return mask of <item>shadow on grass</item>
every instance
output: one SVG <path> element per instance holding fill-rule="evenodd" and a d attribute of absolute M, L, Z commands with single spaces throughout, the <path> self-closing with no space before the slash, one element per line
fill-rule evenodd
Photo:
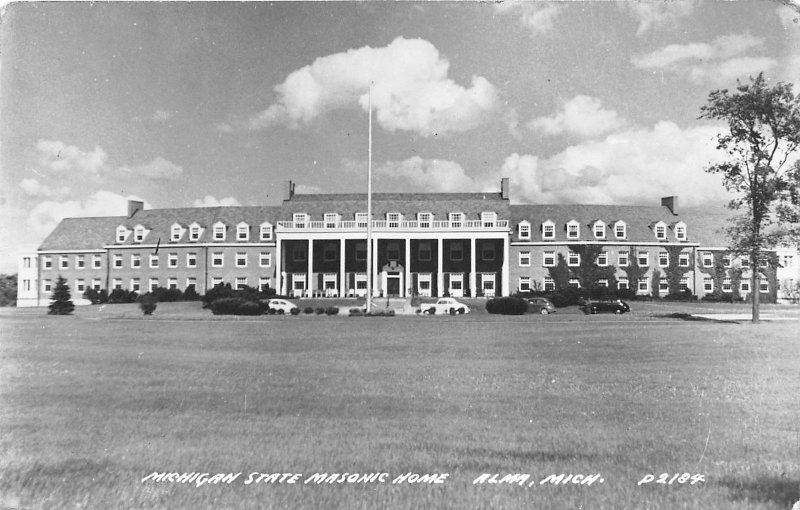
<path fill-rule="evenodd" d="M 673 313 L 658 315 L 655 317 L 664 318 L 669 318 L 678 319 L 686 321 L 710 322 L 719 323 L 740 324 L 740 321 L 730 320 L 721 320 L 704 317 L 695 316 L 691 314 L 683 312 L 673 312 Z"/>
<path fill-rule="evenodd" d="M 459 463 L 459 467 L 463 469 L 473 469 L 488 472 L 492 471 L 501 472 L 519 466 L 529 466 L 538 463 L 584 462 L 588 465 L 599 460 L 601 456 L 593 454 L 544 451 L 534 451 L 496 450 L 485 448 L 459 448 L 452 451 L 458 459 L 466 459 Z"/>
<path fill-rule="evenodd" d="M 724 478 L 718 484 L 731 490 L 731 500 L 746 500 L 775 503 L 782 508 L 791 508 L 794 502 L 800 500 L 800 481 L 794 479 L 781 477 L 761 477 L 754 480 L 742 480 L 734 478 Z"/>

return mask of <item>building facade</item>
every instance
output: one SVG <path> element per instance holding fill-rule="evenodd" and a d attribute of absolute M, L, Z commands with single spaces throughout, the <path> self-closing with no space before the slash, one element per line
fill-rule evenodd
<path fill-rule="evenodd" d="M 529 291 L 547 291 L 568 287 L 625 289 L 638 294 L 661 296 L 687 290 L 698 296 L 729 294 L 744 298 L 749 294 L 749 270 L 742 260 L 730 255 L 712 225 L 720 226 L 701 213 L 679 214 L 676 197 L 664 197 L 660 206 L 541 205 L 510 205 L 510 180 L 502 179 L 498 193 L 377 193 L 372 197 L 372 250 L 367 249 L 368 214 L 366 194 L 294 194 L 294 183 L 288 182 L 281 206 L 194 208 L 145 210 L 141 202 L 130 201 L 126 216 L 64 219 L 35 252 L 20 256 L 18 306 L 47 306 L 57 277 L 65 277 L 78 305 L 86 288 L 146 292 L 157 287 L 185 289 L 193 287 L 200 295 L 219 283 L 273 289 L 283 296 L 361 297 L 367 293 L 367 257 L 371 250 L 372 290 L 374 296 L 418 296 L 491 297 Z M 778 297 L 779 281 L 797 283 L 796 251 L 789 250 L 764 255 L 761 291 L 769 301 Z M 793 270 L 781 265 L 781 260 L 791 261 Z"/>

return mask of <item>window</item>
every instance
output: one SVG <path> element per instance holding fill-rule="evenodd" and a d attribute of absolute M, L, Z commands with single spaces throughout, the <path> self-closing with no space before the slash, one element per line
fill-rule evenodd
<path fill-rule="evenodd" d="M 609 284 L 609 283 L 608 279 L 598 279 L 597 284 L 600 287 L 607 288 Z"/>
<path fill-rule="evenodd" d="M 92 267 L 95 268 L 101 268 L 102 264 L 102 260 L 100 255 L 96 254 L 92 256 Z"/>
<path fill-rule="evenodd" d="M 236 236 L 237 241 L 249 241 L 249 225 L 243 222 L 237 225 Z"/>
<path fill-rule="evenodd" d="M 267 252 L 261 252 L 259 256 L 259 266 L 262 267 L 270 267 L 271 265 L 271 253 Z"/>
<path fill-rule="evenodd" d="M 618 252 L 618 265 L 621 267 L 627 267 L 629 264 L 629 252 L 625 251 L 621 251 L 623 252 Z"/>
<path fill-rule="evenodd" d="M 530 251 L 523 251 L 519 252 L 519 266 L 522 267 L 529 267 L 531 264 L 531 256 Z"/>
<path fill-rule="evenodd" d="M 732 258 L 730 254 L 727 254 L 723 256 L 723 266 L 726 268 L 731 268 L 732 266 Z"/>
<path fill-rule="evenodd" d="M 683 252 L 679 254 L 679 266 L 682 267 L 689 267 L 690 263 L 690 254 L 688 253 Z"/>
<path fill-rule="evenodd" d="M 789 254 L 784 254 L 786 255 L 782 255 L 781 262 L 781 266 L 784 268 L 789 268 L 794 266 L 794 256 Z"/>
<path fill-rule="evenodd" d="M 139 278 L 132 278 L 130 281 L 130 290 L 134 292 L 139 292 L 140 288 L 140 282 Z"/>
<path fill-rule="evenodd" d="M 159 256 L 156 254 L 150 254 L 149 257 L 149 264 L 150 268 L 158 268 L 159 266 Z"/>
<path fill-rule="evenodd" d="M 421 261 L 430 261 L 432 258 L 432 249 L 430 241 L 420 241 L 418 247 L 418 259 Z"/>
<path fill-rule="evenodd" d="M 660 267 L 665 267 L 669 266 L 669 256 L 668 252 L 664 251 L 660 251 L 658 257 L 658 262 Z"/>
<path fill-rule="evenodd" d="M 581 284 L 580 279 L 576 278 L 570 278 L 568 284 L 569 287 L 574 288 L 581 288 Z"/>
<path fill-rule="evenodd" d="M 134 241 L 138 243 L 142 242 L 144 240 L 145 234 L 145 230 L 143 226 L 141 225 L 137 225 L 134 229 Z"/>
<path fill-rule="evenodd" d="M 85 267 L 85 256 L 83 255 L 76 255 L 75 258 L 75 267 L 78 269 L 84 269 Z M 30 263 L 30 259 L 26 258 L 28 266 L 25 267 L 30 267 L 29 265 Z"/>
<path fill-rule="evenodd" d="M 212 287 L 215 287 L 223 284 L 223 280 L 222 277 L 221 277 L 216 276 L 211 278 Z"/>
<path fill-rule="evenodd" d="M 769 265 L 769 263 L 767 259 L 766 258 L 762 258 L 760 259 L 759 260 L 759 267 L 762 268 L 767 268 Z"/>
<path fill-rule="evenodd" d="M 463 217 L 463 213 L 458 212 L 456 213 L 450 213 L 450 226 L 453 228 L 461 228 L 462 226 Z"/>
<path fill-rule="evenodd" d="M 543 267 L 554 267 L 556 264 L 556 258 L 555 251 L 544 251 L 543 254 Z"/>
<path fill-rule="evenodd" d="M 196 278 L 194 277 L 187 277 L 186 282 L 186 289 L 192 288 L 196 290 Z"/>
<path fill-rule="evenodd" d="M 574 267 L 580 265 L 580 255 L 581 254 L 570 251 L 568 255 L 568 266 Z"/>
<path fill-rule="evenodd" d="M 608 253 L 605 251 L 603 251 L 598 254 L 597 262 L 597 266 L 604 267 L 608 265 Z"/>
<path fill-rule="evenodd" d="M 113 257 L 113 266 L 116 268 L 122 268 L 123 263 L 121 254 L 115 254 Z"/>
<path fill-rule="evenodd" d="M 481 220 L 483 227 L 488 228 L 493 228 L 496 223 L 497 216 L 495 212 L 481 212 Z"/>
<path fill-rule="evenodd" d="M 221 252 L 213 252 L 212 255 L 212 267 L 216 267 L 219 268 L 224 266 L 224 254 Z"/>
<path fill-rule="evenodd" d="M 626 237 L 626 223 L 622 221 L 619 221 L 615 223 L 614 227 L 615 237 L 618 239 L 625 239 Z"/>
<path fill-rule="evenodd" d="M 293 219 L 294 227 L 300 229 L 305 228 L 307 219 L 307 215 L 304 213 L 293 213 Z"/>
<path fill-rule="evenodd" d="M 197 267 L 197 254 L 195 253 L 187 253 L 186 258 L 186 264 L 188 268 L 193 268 Z"/>
<path fill-rule="evenodd" d="M 760 292 L 764 293 L 769 292 L 769 282 L 762 278 L 759 283 Z"/>
<path fill-rule="evenodd" d="M 363 212 L 359 212 L 361 213 L 356 213 L 355 216 L 356 226 L 359 228 L 367 228 L 368 226 L 368 214 Z"/>
<path fill-rule="evenodd" d="M 518 235 L 521 240 L 530 240 L 530 223 L 526 221 L 518 223 Z"/>
<path fill-rule="evenodd" d="M 566 226 L 567 230 L 567 239 L 578 239 L 580 236 L 580 232 L 579 223 L 573 219 L 572 221 L 568 222 Z"/>
<path fill-rule="evenodd" d="M 620 290 L 625 290 L 629 289 L 629 282 L 628 277 L 619 277 L 617 283 L 617 288 Z"/>
<path fill-rule="evenodd" d="M 704 267 L 712 267 L 713 265 L 713 256 L 711 253 L 707 252 L 703 252 L 702 255 L 702 262 Z"/>
<path fill-rule="evenodd" d="M 487 261 L 491 261 L 495 260 L 496 255 L 495 246 L 492 242 L 484 242 L 481 246 L 481 256 L 482 260 Z"/>
<path fill-rule="evenodd" d="M 265 277 L 261 276 L 263 277 L 259 277 L 259 290 L 263 292 L 267 290 L 270 286 L 270 279 L 269 277 Z"/>
<path fill-rule="evenodd" d="M 714 288 L 713 283 L 713 279 L 709 277 L 704 277 L 703 284 L 703 290 L 708 293 L 713 292 Z"/>
<path fill-rule="evenodd" d="M 178 263 L 178 257 L 177 253 L 169 253 L 168 256 L 168 267 L 173 268 L 177 267 Z"/>
<path fill-rule="evenodd" d="M 50 256 L 47 256 L 43 257 L 43 268 L 46 269 L 51 269 L 52 267 L 52 259 Z"/>
<path fill-rule="evenodd" d="M 30 268 L 31 266 L 31 258 L 29 257 L 24 257 L 23 260 L 23 267 L 26 268 Z"/>
<path fill-rule="evenodd" d="M 247 278 L 245 277 L 236 277 L 235 282 L 235 288 L 238 290 L 242 289 L 247 286 Z"/>
<path fill-rule="evenodd" d="M 112 282 L 112 289 L 122 289 L 122 279 L 118 278 L 114 278 Z"/>
<path fill-rule="evenodd" d="M 638 291 L 641 292 L 649 292 L 649 281 L 645 278 L 639 278 L 638 281 Z"/>
<path fill-rule="evenodd" d="M 358 261 L 365 261 L 367 258 L 367 242 L 357 242 L 355 248 L 355 259 Z M 419 245 L 422 246 L 422 243 Z"/>
<path fill-rule="evenodd" d="M 542 224 L 542 235 L 543 239 L 548 240 L 555 238 L 555 225 L 552 221 L 547 221 Z"/>
<path fill-rule="evenodd" d="M 677 240 L 684 241 L 687 239 L 686 225 L 681 222 L 675 225 L 675 236 Z"/>
<path fill-rule="evenodd" d="M 117 227 L 116 232 L 116 242 L 121 243 L 125 242 L 129 232 L 125 226 L 121 225 Z"/>
<path fill-rule="evenodd" d="M 171 278 L 168 278 L 168 281 L 167 285 L 168 289 L 177 289 L 177 278 L 173 277 L 169 277 Z"/>
<path fill-rule="evenodd" d="M 95 290 L 100 290 L 101 288 L 101 280 L 98 278 L 93 278 L 92 281 L 92 288 Z"/>
<path fill-rule="evenodd" d="M 688 277 L 682 277 L 679 282 L 679 290 L 682 291 L 687 291 L 689 290 L 688 285 Z"/>
<path fill-rule="evenodd" d="M 430 228 L 432 220 L 432 214 L 428 212 L 418 213 L 417 217 L 419 226 L 421 228 Z"/>
<path fill-rule="evenodd" d="M 260 224 L 260 241 L 268 241 L 272 240 L 272 225 L 267 222 Z"/>
<path fill-rule="evenodd" d="M 195 241 L 199 240 L 201 233 L 201 229 L 198 223 L 192 223 L 189 228 L 189 238 L 191 241 Z"/>
<path fill-rule="evenodd" d="M 60 269 L 67 269 L 68 267 L 68 257 L 66 256 L 61 256 L 59 265 Z"/>
<path fill-rule="evenodd" d="M 666 225 L 662 222 L 660 222 L 655 225 L 655 235 L 656 239 L 661 240 L 665 240 L 667 239 L 666 232 Z"/>
<path fill-rule="evenodd" d="M 401 214 L 396 212 L 386 213 L 387 225 L 390 228 L 399 228 L 401 219 Z"/>
<path fill-rule="evenodd" d="M 324 213 L 324 220 L 325 228 L 336 228 L 338 221 L 338 214 L 334 213 Z"/>
<path fill-rule="evenodd" d="M 743 292 L 750 292 L 750 282 L 748 281 L 741 281 L 740 284 L 740 291 Z"/>
<path fill-rule="evenodd" d="M 44 292 L 50 292 L 52 289 L 52 282 L 50 279 L 46 279 L 42 281 L 42 287 Z"/>
<path fill-rule="evenodd" d="M 660 278 L 659 281 L 659 290 L 661 291 L 668 292 L 669 290 L 668 279 L 666 278 Z"/>
<path fill-rule="evenodd" d="M 247 253 L 245 252 L 237 252 L 236 254 L 235 263 L 236 267 L 246 267 L 247 265 Z"/>
<path fill-rule="evenodd" d="M 131 268 L 140 268 L 141 266 L 141 258 L 140 254 L 136 253 L 135 253 L 131 255 Z"/>
<path fill-rule="evenodd" d="M 219 222 L 214 224 L 213 229 L 213 240 L 225 240 L 226 236 L 226 228 L 225 224 Z"/>
<path fill-rule="evenodd" d="M 337 244 L 330 242 L 324 243 L 323 253 L 323 257 L 324 261 L 329 262 L 334 262 L 337 258 Z M 391 243 L 390 244 L 390 251 L 393 244 L 397 249 L 397 243 Z M 399 249 L 398 254 L 393 260 L 397 260 L 399 257 Z"/>
<path fill-rule="evenodd" d="M 728 293 L 732 292 L 732 282 L 730 278 L 724 278 L 722 284 L 722 291 Z"/>
<path fill-rule="evenodd" d="M 305 246 L 298 244 L 294 244 L 292 250 L 292 259 L 295 261 L 306 261 L 306 255 L 307 251 Z"/>
<path fill-rule="evenodd" d="M 642 251 L 638 252 L 638 265 L 641 267 L 645 267 L 649 266 L 649 253 L 645 251 Z"/>
<path fill-rule="evenodd" d="M 547 291 L 554 291 L 555 289 L 555 283 L 553 278 L 548 276 L 547 275 L 544 279 L 544 290 Z"/>
<path fill-rule="evenodd" d="M 25 291 L 30 291 L 31 287 L 31 280 L 27 279 L 23 279 L 25 280 L 22 280 L 22 290 Z"/>
<path fill-rule="evenodd" d="M 362 273 L 358 273 L 360 274 L 356 274 L 356 289 L 359 290 L 366 290 L 367 286 L 366 274 Z"/>
<path fill-rule="evenodd" d="M 742 268 L 749 268 L 750 266 L 750 261 L 748 257 L 742 257 L 741 260 L 740 264 Z"/>
<path fill-rule="evenodd" d="M 460 261 L 464 259 L 463 246 L 462 241 L 454 241 L 449 244 L 450 258 L 451 261 Z"/>
<path fill-rule="evenodd" d="M 180 240 L 180 239 L 182 235 L 183 231 L 182 227 L 178 224 L 177 223 L 172 225 L 171 230 L 171 241 L 175 242 Z"/>
<path fill-rule="evenodd" d="M 158 286 L 159 282 L 158 278 L 150 278 L 149 281 L 148 287 L 150 292 L 153 292 Z"/>
<path fill-rule="evenodd" d="M 530 277 L 528 276 L 523 276 L 519 278 L 519 290 L 522 292 L 526 292 L 531 290 L 530 283 Z"/>
<path fill-rule="evenodd" d="M 595 238 L 600 239 L 605 238 L 605 234 L 606 228 L 605 223 L 601 221 L 596 221 L 598 222 L 595 222 L 593 227 L 594 231 L 594 234 Z"/>

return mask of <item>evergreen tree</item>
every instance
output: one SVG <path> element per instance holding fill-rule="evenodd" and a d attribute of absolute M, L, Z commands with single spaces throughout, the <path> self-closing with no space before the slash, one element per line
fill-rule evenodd
<path fill-rule="evenodd" d="M 74 305 L 71 299 L 70 289 L 66 282 L 66 279 L 59 275 L 53 291 L 51 304 L 49 306 L 49 314 L 54 315 L 67 315 L 72 313 L 74 309 Z"/>

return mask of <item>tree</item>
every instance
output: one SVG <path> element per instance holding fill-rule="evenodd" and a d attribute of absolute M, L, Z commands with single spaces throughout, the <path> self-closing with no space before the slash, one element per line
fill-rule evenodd
<path fill-rule="evenodd" d="M 59 276 L 55 284 L 52 295 L 52 301 L 49 307 L 49 314 L 54 315 L 68 315 L 72 313 L 74 309 L 74 305 L 71 299 L 70 291 L 65 278 Z"/>
<path fill-rule="evenodd" d="M 790 159 L 800 143 L 800 99 L 793 94 L 791 84 L 780 82 L 770 87 L 762 73 L 745 84 L 739 83 L 734 93 L 726 89 L 713 91 L 709 95 L 708 104 L 701 108 L 701 119 L 721 120 L 727 122 L 728 129 L 717 135 L 717 148 L 727 155 L 726 161 L 706 167 L 707 172 L 721 175 L 725 189 L 737 195 L 727 206 L 743 212 L 734 218 L 727 230 L 731 241 L 731 251 L 749 257 L 751 272 L 752 322 L 759 323 L 759 293 L 760 285 L 759 262 L 764 252 L 787 238 L 791 231 L 782 219 L 786 218 L 788 204 L 797 204 L 800 187 L 800 173 Z"/>
<path fill-rule="evenodd" d="M 17 286 L 17 274 L 11 275 L 0 274 L 0 306 L 16 306 Z"/>

